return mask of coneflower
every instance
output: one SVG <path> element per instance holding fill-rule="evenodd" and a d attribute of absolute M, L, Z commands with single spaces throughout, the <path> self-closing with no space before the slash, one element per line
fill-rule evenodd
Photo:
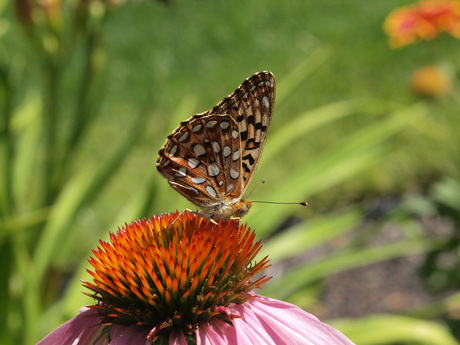
<path fill-rule="evenodd" d="M 180 213 L 176 212 L 133 222 L 110 236 L 110 243 L 102 241 L 89 260 L 94 270 L 88 271 L 93 278 L 92 282 L 83 281 L 84 286 L 90 290 L 87 294 L 98 302 L 82 309 L 79 315 L 62 325 L 39 342 L 39 345 L 56 344 L 80 345 L 171 344 L 293 344 L 353 344 L 348 338 L 330 326 L 321 322 L 314 316 L 291 304 L 257 295 L 252 291 L 271 279 L 259 274 L 269 266 L 267 257 L 258 262 L 253 261 L 261 246 L 260 241 L 254 243 L 255 233 L 237 221 L 222 221 L 216 224 L 202 217 L 189 212 Z"/>

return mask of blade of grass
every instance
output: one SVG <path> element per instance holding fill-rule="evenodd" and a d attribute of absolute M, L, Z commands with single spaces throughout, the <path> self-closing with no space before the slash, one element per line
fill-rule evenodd
<path fill-rule="evenodd" d="M 40 120 L 40 115 L 43 110 L 43 105 L 40 94 L 33 92 L 26 96 L 22 105 L 16 112 L 12 121 L 12 128 L 18 138 L 18 141 L 15 154 L 14 171 L 13 191 L 18 204 L 22 205 L 22 210 L 31 209 L 42 206 L 43 196 L 37 192 L 41 192 L 39 184 L 41 180 L 40 174 L 45 173 L 37 168 L 39 161 L 37 157 L 40 157 L 42 124 Z"/>
<path fill-rule="evenodd" d="M 3 97 L 4 98 L 2 110 L 2 115 L 0 129 L 0 150 L 1 168 L 0 175 L 2 188 L 0 188 L 0 216 L 5 215 L 11 215 L 13 206 L 12 181 L 12 174 L 13 144 L 13 138 L 11 134 L 10 121 L 11 121 L 13 106 L 12 102 L 13 94 L 13 88 L 10 82 L 8 70 L 5 66 L 0 66 L 0 85 Z"/>
<path fill-rule="evenodd" d="M 364 317 L 354 320 L 335 320 L 329 323 L 349 337 L 354 343 L 362 345 L 401 344 L 452 345 L 459 345 L 459 342 L 453 337 L 448 328 L 436 322 L 423 320 L 405 316 L 391 315 L 383 315 L 381 314 Z"/>
<path fill-rule="evenodd" d="M 306 251 L 322 244 L 355 228 L 362 220 L 362 215 L 356 209 L 343 214 L 317 218 L 307 224 L 303 223 L 301 225 L 288 229 L 280 234 L 270 238 L 264 243 L 261 251 L 258 255 L 256 260 L 259 260 L 268 255 L 272 264 Z"/>
<path fill-rule="evenodd" d="M 270 133 L 269 140 L 270 144 L 265 147 L 263 155 L 263 159 L 259 165 L 262 166 L 271 160 L 271 158 L 279 154 L 284 149 L 303 136 L 321 126 L 355 113 L 356 109 L 354 101 L 342 101 L 340 102 L 332 103 L 310 111 L 307 111 L 295 117 L 295 119 L 289 122 L 273 133 Z"/>
<path fill-rule="evenodd" d="M 445 178 L 444 180 L 435 184 L 432 188 L 431 194 L 433 195 L 433 199 L 455 210 L 460 211 L 460 182 L 452 178 Z"/>
<path fill-rule="evenodd" d="M 60 195 L 52 210 L 50 219 L 45 225 L 44 229 L 38 241 L 32 263 L 29 268 L 28 284 L 25 287 L 24 293 L 29 296 L 29 303 L 27 307 L 28 316 L 27 319 L 36 323 L 40 315 L 33 315 L 34 311 L 38 310 L 37 304 L 40 304 L 40 289 L 47 271 L 53 258 L 55 250 L 81 208 L 95 199 L 98 194 L 114 174 L 138 139 L 143 128 L 146 111 L 142 116 L 138 116 L 136 122 L 131 128 L 123 142 L 109 160 L 94 170 L 84 169 L 68 183 Z M 33 339 L 37 338 L 37 333 L 31 333 L 27 335 L 29 339 Z M 27 325 L 27 329 L 38 330 L 34 325 Z"/>
<path fill-rule="evenodd" d="M 26 230 L 44 222 L 49 219 L 49 217 L 51 210 L 50 206 L 45 208 L 37 209 L 30 212 L 21 214 L 17 214 L 13 216 L 7 217 L 3 217 L 0 221 L 0 229 L 3 229 L 0 233 L 0 244 L 7 240 L 10 235 L 17 235 Z"/>
<path fill-rule="evenodd" d="M 325 46 L 321 46 L 311 53 L 310 53 L 304 61 L 296 66 L 296 68 L 292 69 L 289 74 L 284 77 L 278 84 L 276 98 L 277 106 L 281 106 L 289 96 L 294 94 L 296 89 L 298 89 L 301 84 L 323 64 L 327 61 L 332 54 L 331 49 Z"/>
<path fill-rule="evenodd" d="M 52 258 L 54 249 L 58 244 L 61 237 L 73 221 L 78 211 L 85 205 L 93 201 L 112 176 L 116 173 L 118 168 L 139 138 L 144 126 L 144 118 L 147 112 L 144 112 L 142 116 L 138 116 L 137 121 L 132 127 L 128 133 L 125 139 L 114 154 L 104 163 L 93 171 L 86 168 L 77 176 L 72 179 L 65 188 L 53 208 L 51 218 L 47 224 L 39 241 L 35 252 L 34 259 L 36 266 L 34 271 L 37 280 L 41 281 Z"/>
<path fill-rule="evenodd" d="M 457 292 L 452 295 L 439 301 L 426 305 L 418 309 L 409 311 L 404 315 L 408 316 L 426 319 L 430 319 L 439 317 L 447 313 L 455 313 L 455 311 L 460 309 L 460 292 Z"/>
<path fill-rule="evenodd" d="M 392 108 L 394 108 L 386 102 L 370 99 L 355 99 L 331 103 L 324 106 L 303 112 L 290 121 L 286 123 L 280 128 L 269 136 L 267 144 L 264 150 L 263 159 L 259 165 L 262 166 L 268 162 L 270 162 L 272 157 L 278 155 L 283 151 L 301 138 L 323 126 L 361 111 L 365 111 L 372 114 L 371 110 Z"/>

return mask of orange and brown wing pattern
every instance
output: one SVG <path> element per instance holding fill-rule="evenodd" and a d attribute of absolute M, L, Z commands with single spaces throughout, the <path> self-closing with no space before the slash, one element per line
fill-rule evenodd
<path fill-rule="evenodd" d="M 189 119 L 181 124 L 168 138 L 166 143 L 159 153 L 157 168 L 162 175 L 167 178 L 171 186 L 199 207 L 204 207 L 211 203 L 216 202 L 229 195 L 238 199 L 241 195 L 240 171 L 241 167 L 240 142 L 238 127 L 233 119 L 227 115 L 208 115 Z"/>
<path fill-rule="evenodd" d="M 238 125 L 241 139 L 241 149 L 243 176 L 244 183 L 243 194 L 249 185 L 262 154 L 263 149 L 274 109 L 276 84 L 274 75 L 268 71 L 264 71 L 255 74 L 247 79 L 230 95 L 224 99 L 209 112 L 212 114 L 229 114 L 234 118 Z"/>

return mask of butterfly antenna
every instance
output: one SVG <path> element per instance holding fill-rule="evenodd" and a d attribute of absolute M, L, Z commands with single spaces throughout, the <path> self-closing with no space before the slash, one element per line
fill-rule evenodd
<path fill-rule="evenodd" d="M 263 180 L 260 181 L 255 185 L 246 198 L 247 199 L 249 199 L 250 196 L 258 186 L 266 182 Z"/>
<path fill-rule="evenodd" d="M 275 204 L 292 204 L 290 205 L 296 204 L 304 206 L 308 206 L 308 202 L 281 202 L 263 201 L 251 201 L 254 203 L 258 203 Z"/>
<path fill-rule="evenodd" d="M 304 206 L 308 206 L 308 202 L 281 202 L 263 201 L 251 201 L 254 203 L 258 203 L 277 204 L 296 204 Z M 257 183 L 251 191 L 246 198 L 247 199 L 249 199 L 250 196 L 258 186 L 266 182 L 263 180 L 262 180 L 258 183 Z"/>

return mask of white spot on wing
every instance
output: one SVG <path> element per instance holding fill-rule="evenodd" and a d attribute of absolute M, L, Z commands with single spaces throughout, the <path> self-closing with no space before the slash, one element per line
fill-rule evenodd
<path fill-rule="evenodd" d="M 260 103 L 258 99 L 255 99 L 254 101 L 254 105 L 258 107 L 260 104 Z"/>
<path fill-rule="evenodd" d="M 201 156 L 205 154 L 206 152 L 205 148 L 201 145 L 199 144 L 195 144 L 197 145 L 194 145 L 193 149 L 194 153 L 198 156 Z"/>
<path fill-rule="evenodd" d="M 238 131 L 237 130 L 233 130 L 232 132 L 232 136 L 234 139 L 238 138 Z"/>
<path fill-rule="evenodd" d="M 192 177 L 192 182 L 196 184 L 201 184 L 205 182 L 206 180 L 205 178 L 201 177 L 194 177 L 193 179 Z"/>
<path fill-rule="evenodd" d="M 199 195 L 199 191 L 195 188 L 193 187 L 189 187 L 190 190 L 196 194 Z"/>
<path fill-rule="evenodd" d="M 218 142 L 214 141 L 213 143 L 213 147 L 214 151 L 216 154 L 220 153 L 221 149 L 221 148 Z"/>
<path fill-rule="evenodd" d="M 194 131 L 195 133 L 200 131 L 202 127 L 202 124 L 198 124 L 196 125 L 192 128 L 193 133 Z"/>
<path fill-rule="evenodd" d="M 239 173 L 232 168 L 230 170 L 230 177 L 233 179 L 237 179 L 239 175 Z"/>
<path fill-rule="evenodd" d="M 187 175 L 187 171 L 185 167 L 181 167 L 175 174 L 175 176 L 180 177 L 185 177 Z"/>
<path fill-rule="evenodd" d="M 185 132 L 179 137 L 178 142 L 185 142 L 183 141 L 187 140 L 188 136 L 189 136 L 189 132 L 187 131 Z"/>
<path fill-rule="evenodd" d="M 214 177 L 218 175 L 219 175 L 220 171 L 216 164 L 212 164 L 208 166 L 209 175 L 212 177 Z"/>
<path fill-rule="evenodd" d="M 229 184 L 227 187 L 227 192 L 229 192 L 233 189 L 234 185 L 233 184 Z"/>
<path fill-rule="evenodd" d="M 187 162 L 188 166 L 193 169 L 197 167 L 198 166 L 200 162 L 195 158 L 189 158 Z"/>
<path fill-rule="evenodd" d="M 226 145 L 228 146 L 225 146 L 223 151 L 224 153 L 224 157 L 228 157 L 231 153 L 231 149 L 230 146 Z"/>
<path fill-rule="evenodd" d="M 240 150 L 236 150 L 233 154 L 233 161 L 235 161 L 239 159 L 240 157 Z"/>
<path fill-rule="evenodd" d="M 267 96 L 264 96 L 262 100 L 263 105 L 267 108 L 269 107 L 269 100 Z"/>
<path fill-rule="evenodd" d="M 176 154 L 178 146 L 176 145 L 174 145 L 171 149 L 169 153 L 169 156 L 172 157 Z"/>
<path fill-rule="evenodd" d="M 224 130 L 228 128 L 230 124 L 229 123 L 228 121 L 222 121 L 220 124 L 221 128 L 224 129 Z"/>
<path fill-rule="evenodd" d="M 215 120 L 211 120 L 206 122 L 206 127 L 211 129 L 214 128 L 217 123 L 217 121 Z"/>
<path fill-rule="evenodd" d="M 217 196 L 217 194 L 214 188 L 208 185 L 208 187 L 207 185 L 205 189 L 209 194 L 210 196 L 215 197 Z"/>

